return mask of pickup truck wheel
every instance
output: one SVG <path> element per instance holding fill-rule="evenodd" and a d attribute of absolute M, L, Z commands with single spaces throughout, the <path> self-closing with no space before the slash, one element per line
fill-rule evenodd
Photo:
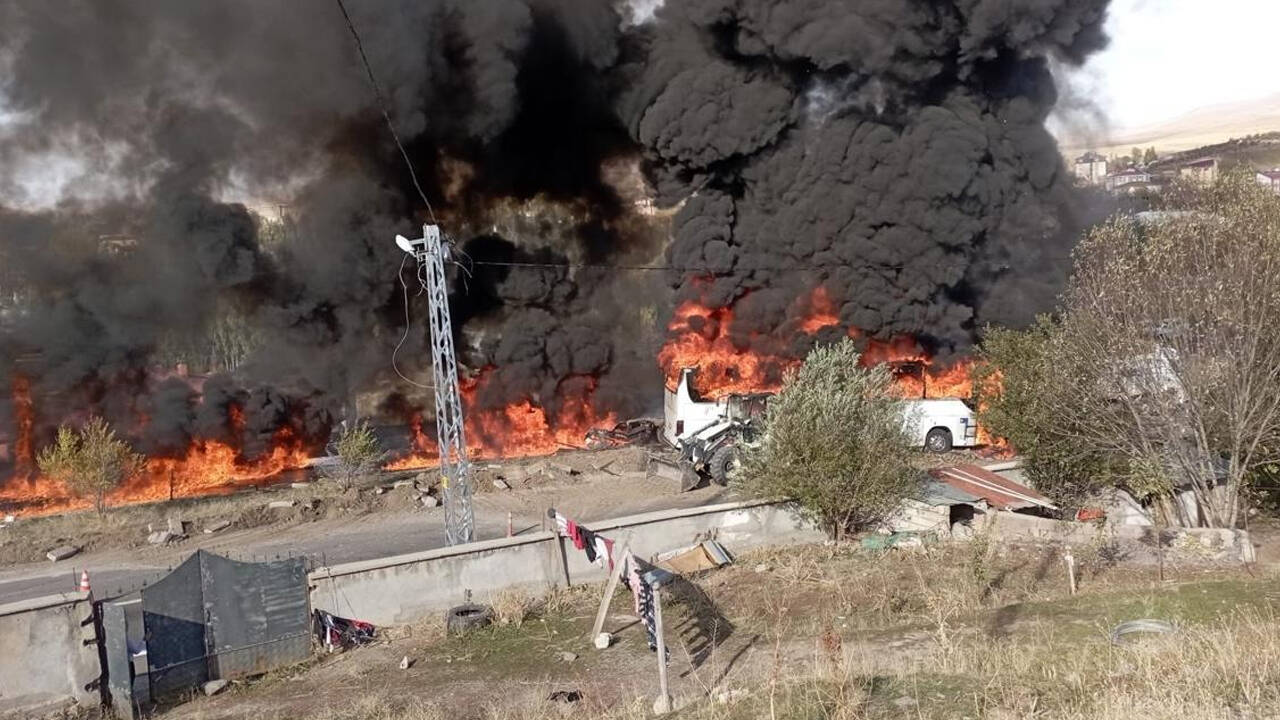
<path fill-rule="evenodd" d="M 713 454 L 708 464 L 711 478 L 715 483 L 721 486 L 727 486 L 731 475 L 740 462 L 740 456 L 738 448 L 732 445 L 728 445 L 717 450 Z"/>
<path fill-rule="evenodd" d="M 930 451 L 938 453 L 949 452 L 953 446 L 953 440 L 951 432 L 945 428 L 938 427 L 932 429 L 927 433 L 925 441 L 925 447 Z"/>

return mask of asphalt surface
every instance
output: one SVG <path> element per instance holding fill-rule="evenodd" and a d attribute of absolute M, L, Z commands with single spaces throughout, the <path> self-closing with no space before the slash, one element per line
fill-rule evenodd
<path fill-rule="evenodd" d="M 0 569 L 0 604 L 72 591 L 77 587 L 81 569 L 88 569 L 96 597 L 103 598 L 134 591 L 160 578 L 197 549 L 205 549 L 241 561 L 265 561 L 279 557 L 304 556 L 315 566 L 331 565 L 423 551 L 446 546 L 442 508 L 422 511 L 385 513 L 301 524 L 272 526 L 216 535 L 196 535 L 174 547 L 109 550 L 76 556 L 57 563 L 26 564 Z M 515 534 L 541 529 L 539 514 L 546 507 L 563 507 L 585 523 L 654 510 L 710 504 L 730 500 L 723 488 L 704 488 L 690 493 L 656 492 L 651 487 L 616 498 L 610 487 L 587 484 L 530 492 L 514 491 L 501 496 L 478 495 L 474 508 L 476 540 L 505 537 L 509 511 L 513 514 Z M 21 532 L 19 526 L 3 532 Z"/>

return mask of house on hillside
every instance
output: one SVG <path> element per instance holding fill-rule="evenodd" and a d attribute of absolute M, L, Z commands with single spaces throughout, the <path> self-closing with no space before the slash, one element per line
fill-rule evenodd
<path fill-rule="evenodd" d="M 1270 189 L 1273 193 L 1280 194 L 1280 168 L 1274 168 L 1269 170 L 1257 171 L 1255 174 L 1256 181 L 1261 185 Z"/>
<path fill-rule="evenodd" d="M 1111 192 L 1121 192 L 1129 194 L 1135 194 L 1151 191 L 1154 187 L 1152 174 L 1144 169 L 1136 167 L 1130 167 L 1121 171 L 1109 174 L 1105 177 L 1105 188 Z"/>
<path fill-rule="evenodd" d="M 1074 165 L 1074 175 L 1078 184 L 1099 185 L 1103 183 L 1107 175 L 1107 161 L 1105 157 L 1098 153 L 1090 151 L 1077 158 Z"/>
<path fill-rule="evenodd" d="M 1212 183 L 1217 179 L 1219 170 L 1219 159 L 1214 157 L 1198 160 L 1182 165 L 1179 171 L 1181 177 L 1197 182 Z"/>

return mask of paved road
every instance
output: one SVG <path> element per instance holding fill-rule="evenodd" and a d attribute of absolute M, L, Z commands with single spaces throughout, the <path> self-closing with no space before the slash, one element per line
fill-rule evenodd
<path fill-rule="evenodd" d="M 176 547 L 112 550 L 74 557 L 63 562 L 23 565 L 0 569 L 0 604 L 74 590 L 81 568 L 88 568 L 95 591 L 99 597 L 155 581 L 199 547 L 236 559 L 259 560 L 302 554 L 318 565 L 346 563 L 443 547 L 446 543 L 441 508 L 423 511 L 383 513 L 288 526 L 268 527 L 211 536 L 197 535 Z M 589 483 L 475 496 L 476 539 L 492 539 L 506 535 L 507 513 L 511 511 L 516 532 L 540 529 L 539 514 L 547 507 L 557 507 L 587 522 L 661 509 L 702 505 L 731 500 L 724 489 L 712 487 L 678 495 L 665 481 L 641 481 L 621 489 L 617 483 Z M 21 532 L 19 526 L 4 532 Z"/>

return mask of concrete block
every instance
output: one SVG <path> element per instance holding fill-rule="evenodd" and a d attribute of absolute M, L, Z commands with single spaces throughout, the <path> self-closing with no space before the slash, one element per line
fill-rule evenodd
<path fill-rule="evenodd" d="M 60 546 L 50 550 L 46 553 L 46 557 L 52 562 L 56 562 L 67 559 L 77 554 L 81 550 L 77 547 L 68 545 L 66 546 Z"/>
<path fill-rule="evenodd" d="M 207 696 L 211 696 L 216 694 L 224 689 L 228 686 L 230 681 L 226 679 L 215 679 L 207 682 L 203 684 L 202 689 L 203 693 Z"/>
<path fill-rule="evenodd" d="M 167 530 L 159 530 L 148 535 L 147 542 L 153 545 L 161 545 L 166 544 L 173 538 L 173 534 Z"/>
<path fill-rule="evenodd" d="M 185 528 L 185 523 L 182 519 L 174 517 L 167 518 L 167 529 L 170 534 L 174 536 L 182 536 L 186 535 Z"/>
<path fill-rule="evenodd" d="M 413 487 L 415 483 L 415 480 L 398 480 L 393 484 L 393 488 L 397 489 L 402 488 L 409 487 Z"/>
<path fill-rule="evenodd" d="M 215 523 L 204 529 L 204 534 L 212 534 L 218 532 L 227 528 L 231 525 L 231 521 L 227 520 L 223 520 Z"/>
<path fill-rule="evenodd" d="M 295 482 L 290 484 L 291 489 L 305 489 L 311 487 L 311 482 Z"/>
<path fill-rule="evenodd" d="M 508 483 L 501 479 L 495 479 L 491 482 L 495 488 L 499 490 L 509 490 L 512 488 Z"/>

